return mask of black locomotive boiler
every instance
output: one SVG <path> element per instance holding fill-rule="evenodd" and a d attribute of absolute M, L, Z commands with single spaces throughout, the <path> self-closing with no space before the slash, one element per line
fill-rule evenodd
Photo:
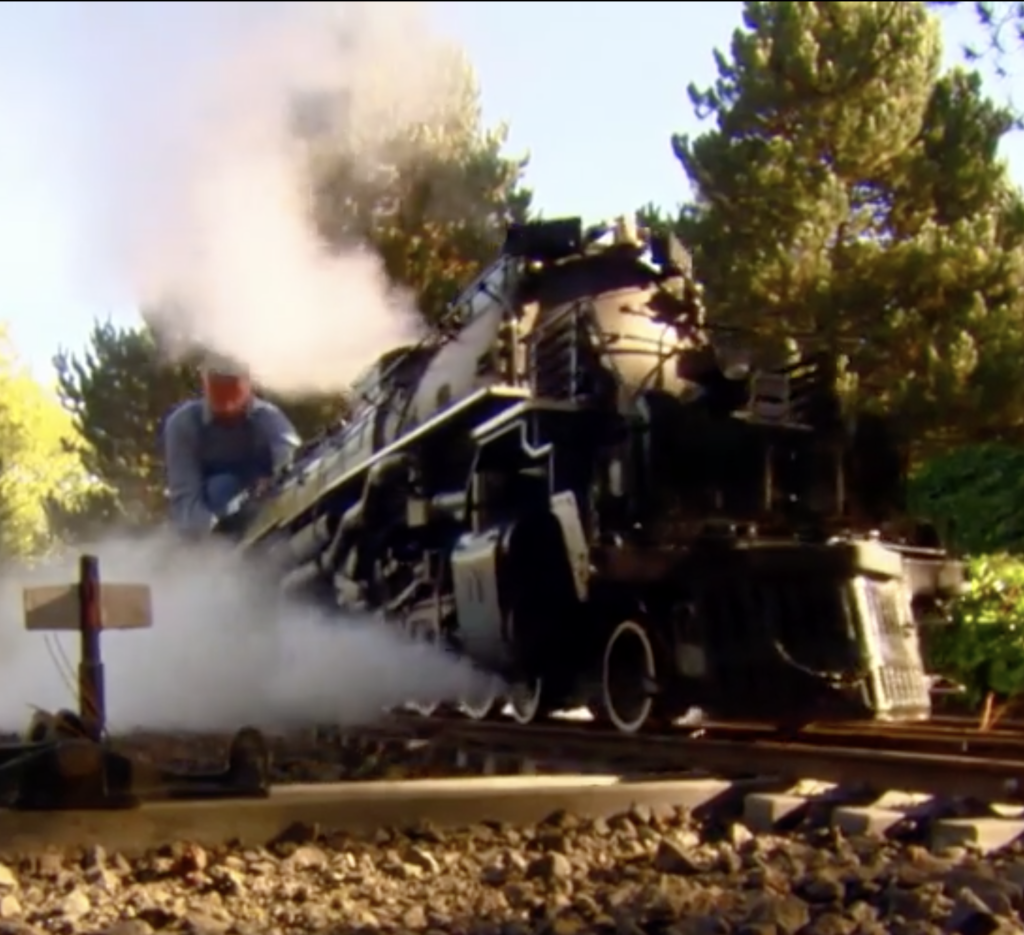
<path fill-rule="evenodd" d="M 963 573 L 929 530 L 914 525 L 904 513 L 902 451 L 885 419 L 843 410 L 833 358 L 810 354 L 773 366 L 727 366 L 708 333 L 688 254 L 673 237 L 653 237 L 624 223 L 585 230 L 579 218 L 512 226 L 500 255 L 453 303 L 447 321 L 421 345 L 397 348 L 375 362 L 353 389 L 354 410 L 345 424 L 303 449 L 291 467 L 258 497 L 239 497 L 222 530 L 273 562 L 284 588 L 317 591 L 339 607 L 372 610 L 388 623 L 465 655 L 510 689 L 460 701 L 467 716 L 487 719 L 508 703 L 523 724 L 566 706 L 588 705 L 598 718 L 626 733 L 663 723 L 695 705 L 716 717 L 920 719 L 930 713 L 929 687 L 919 648 L 918 623 L 958 590 Z"/>

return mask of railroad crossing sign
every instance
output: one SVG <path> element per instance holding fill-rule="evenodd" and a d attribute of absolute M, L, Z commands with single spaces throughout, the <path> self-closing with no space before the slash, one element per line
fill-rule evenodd
<path fill-rule="evenodd" d="M 67 584 L 23 588 L 24 626 L 27 631 L 81 631 L 83 615 L 83 604 L 80 584 Z M 145 629 L 152 625 L 151 589 L 145 585 L 104 583 L 100 588 L 98 630 Z"/>
<path fill-rule="evenodd" d="M 82 555 L 79 562 L 79 581 L 73 584 L 36 586 L 23 589 L 25 629 L 31 631 L 76 631 L 80 634 L 81 654 L 78 670 L 78 688 L 80 717 L 91 739 L 100 740 L 105 730 L 106 712 L 104 675 L 99 634 L 106 629 L 143 629 L 152 625 L 151 593 L 148 586 L 133 584 L 101 584 L 96 556 Z"/>

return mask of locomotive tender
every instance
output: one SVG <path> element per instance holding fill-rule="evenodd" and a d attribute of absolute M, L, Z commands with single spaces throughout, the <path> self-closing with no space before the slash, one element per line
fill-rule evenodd
<path fill-rule="evenodd" d="M 930 715 L 929 687 L 920 652 L 918 623 L 959 590 L 963 566 L 949 558 L 930 529 L 913 525 L 902 509 L 904 474 L 901 450 L 884 419 L 842 409 L 833 357 L 812 354 L 777 366 L 727 367 L 709 337 L 689 256 L 673 236 L 653 236 L 626 223 L 589 229 L 573 218 L 510 226 L 500 256 L 453 302 L 447 320 L 422 343 L 388 352 L 354 386 L 354 410 L 343 426 L 301 449 L 293 464 L 264 493 L 238 498 L 220 530 L 273 561 L 285 589 L 317 592 L 342 608 L 373 610 L 418 638 L 444 645 L 496 675 L 494 692 L 460 701 L 463 713 L 483 720 L 510 703 L 515 719 L 526 724 L 560 708 L 587 704 L 597 718 L 625 733 L 652 728 L 696 706 L 716 717 L 755 717 L 791 723 L 826 717 L 917 719 Z"/>

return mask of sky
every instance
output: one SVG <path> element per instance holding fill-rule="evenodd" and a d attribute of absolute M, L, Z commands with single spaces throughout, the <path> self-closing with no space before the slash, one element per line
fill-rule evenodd
<path fill-rule="evenodd" d="M 478 73 L 486 122 L 510 124 L 509 152 L 530 154 L 527 180 L 544 215 L 580 214 L 592 221 L 630 211 L 650 201 L 671 209 L 689 196 L 685 178 L 671 154 L 669 139 L 673 132 L 700 132 L 685 93 L 688 83 L 709 84 L 714 78 L 712 49 L 725 48 L 739 21 L 739 2 L 560 2 L 436 2 L 430 11 L 438 30 L 462 43 Z M 110 4 L 83 2 L 7 2 L 0 7 L 0 321 L 7 321 L 16 349 L 40 379 L 50 379 L 52 354 L 60 347 L 80 349 L 96 317 L 132 324 L 134 312 L 113 287 L 94 244 L 95 222 L 104 204 L 96 186 L 82 186 L 82 164 L 102 151 L 83 152 L 76 142 L 89 129 L 96 100 L 116 101 L 122 113 L 137 115 L 140 133 L 150 132 L 157 104 L 132 83 L 130 53 L 139 34 L 119 34 Z M 205 47 L 187 13 L 188 4 L 136 4 L 144 13 L 133 28 L 149 30 L 145 48 L 169 55 L 202 55 Z M 961 45 L 977 35 L 967 10 L 943 15 L 947 62 L 959 61 Z M 1024 184 L 1024 140 L 1016 134 L 1003 149 L 1015 179 Z M 1009 84 L 983 66 L 991 95 L 1008 100 Z"/>

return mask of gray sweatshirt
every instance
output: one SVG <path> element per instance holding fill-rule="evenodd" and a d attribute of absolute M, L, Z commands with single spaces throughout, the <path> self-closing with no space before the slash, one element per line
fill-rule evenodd
<path fill-rule="evenodd" d="M 205 401 L 201 399 L 187 401 L 171 412 L 165 423 L 164 444 L 171 519 L 178 528 L 200 532 L 211 529 L 216 519 L 205 503 L 204 486 L 207 480 L 218 474 L 232 475 L 246 486 L 271 475 L 289 462 L 301 439 L 285 414 L 270 402 L 255 397 L 251 403 L 247 417 L 236 421 L 223 421 L 212 418 Z"/>

